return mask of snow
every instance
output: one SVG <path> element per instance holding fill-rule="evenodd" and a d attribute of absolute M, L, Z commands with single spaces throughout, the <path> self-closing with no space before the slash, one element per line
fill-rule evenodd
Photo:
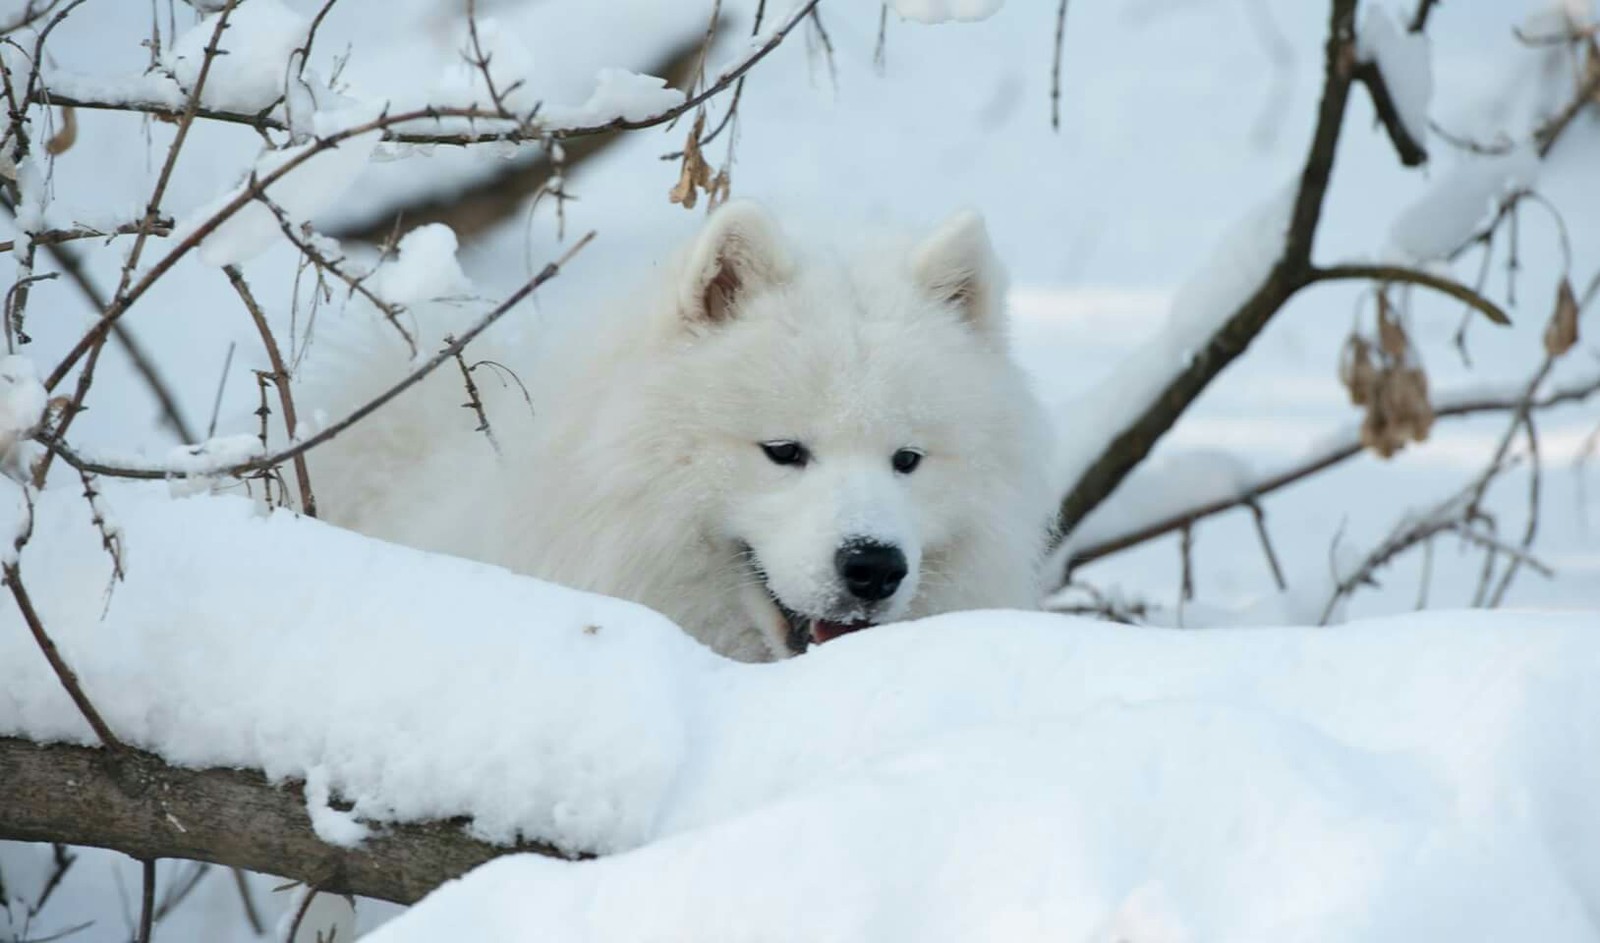
<path fill-rule="evenodd" d="M 263 454 L 263 444 L 258 436 L 246 433 L 240 433 L 213 438 L 201 443 L 177 446 L 169 451 L 161 468 L 175 475 L 202 476 L 246 462 Z"/>
<path fill-rule="evenodd" d="M 0 356 L 0 454 L 9 453 L 19 438 L 36 428 L 43 416 L 48 396 L 38 377 L 37 370 L 31 358 L 15 355 Z"/>
<path fill-rule="evenodd" d="M 545 113 L 545 121 L 553 127 L 579 127 L 604 124 L 617 119 L 638 121 L 680 105 L 684 99 L 682 91 L 668 87 L 666 80 L 617 68 L 604 68 L 597 73 L 595 90 L 583 104 L 573 108 L 552 108 Z"/>
<path fill-rule="evenodd" d="M 177 228 L 177 239 L 197 229 L 248 189 L 252 182 L 264 180 L 294 162 L 298 165 L 264 188 L 264 196 L 278 206 L 292 223 L 301 223 L 333 203 L 353 185 L 366 166 L 383 133 L 376 129 L 342 138 L 336 145 L 326 147 L 319 141 L 263 152 L 244 182 L 205 205 Z M 280 237 L 280 221 L 271 208 L 258 200 L 250 200 L 200 241 L 199 256 L 213 266 L 235 265 L 258 255 Z M 318 112 L 312 117 L 317 138 L 322 140 L 345 133 L 378 117 L 377 111 L 367 106 L 354 106 L 343 110 Z"/>
<path fill-rule="evenodd" d="M 359 840 L 362 824 L 468 815 L 486 839 L 544 838 L 569 849 L 621 853 L 591 862 L 507 857 L 450 884 L 370 938 L 380 943 L 443 938 L 633 940 L 694 938 L 796 940 L 1115 939 L 1114 930 L 1154 929 L 1153 939 L 1405 940 L 1458 938 L 1588 940 L 1600 891 L 1600 740 L 1600 640 L 1592 614 L 1432 612 L 1320 630 L 1138 630 L 1036 613 L 964 613 L 852 635 L 793 662 L 755 667 L 719 660 L 650 611 L 459 561 L 366 540 L 281 511 L 264 517 L 238 497 L 168 499 L 158 487 L 107 487 L 143 563 L 115 592 L 102 622 L 97 594 L 71 591 L 101 577 L 103 554 L 77 494 L 46 490 L 26 570 L 45 624 L 118 735 L 183 765 L 259 765 L 272 777 L 310 777 L 309 803 L 320 834 L 340 842 Z M 91 736 L 9 609 L 0 628 L 0 733 L 89 743 Z M 331 794 L 354 802 L 349 815 L 329 814 Z"/>
<path fill-rule="evenodd" d="M 239 4 L 229 17 L 202 92 L 201 104 L 206 108 L 256 113 L 274 104 L 284 95 L 291 53 L 304 44 L 310 25 L 309 20 L 275 0 L 252 0 Z M 195 86 L 218 21 L 222 12 L 207 16 L 180 36 L 164 59 L 164 66 L 176 79 L 184 96 Z"/>
<path fill-rule="evenodd" d="M 1110 376 L 1073 402 L 1056 410 L 1058 429 L 1057 480 L 1064 491 L 1073 485 L 1097 455 L 1158 397 L 1172 377 L 1185 366 L 1244 300 L 1262 285 L 1282 254 L 1296 192 L 1286 186 L 1236 221 L 1211 249 L 1210 255 L 1174 294 L 1164 328 L 1151 341 L 1135 350 Z"/>
<path fill-rule="evenodd" d="M 1429 133 L 1428 113 L 1433 91 L 1433 79 L 1430 41 L 1426 32 L 1412 32 L 1401 27 L 1386 8 L 1375 3 L 1368 3 L 1357 31 L 1356 55 L 1361 61 L 1375 63 L 1383 78 L 1402 124 L 1413 140 L 1425 147 Z"/>
<path fill-rule="evenodd" d="M 1486 222 L 1495 201 L 1512 189 L 1531 186 L 1538 172 L 1537 159 L 1531 148 L 1523 146 L 1503 155 L 1481 157 L 1465 156 L 1435 180 L 1394 218 L 1388 234 L 1389 253 L 1409 262 L 1417 263 L 1443 260 L 1468 241 L 1480 225 Z"/>
<path fill-rule="evenodd" d="M 907 20 L 927 24 L 933 24 L 951 21 L 963 21 L 968 22 L 986 19 L 998 11 L 1004 0 L 890 0 L 890 5 L 899 16 Z"/>
<path fill-rule="evenodd" d="M 447 225 L 431 224 L 415 228 L 402 237 L 397 246 L 397 259 L 378 266 L 370 280 L 370 286 L 376 295 L 394 304 L 407 305 L 462 294 L 470 290 L 470 282 L 461 270 L 456 258 L 458 245 L 455 234 Z"/>
<path fill-rule="evenodd" d="M 1592 743 L 1544 760 L 1533 752 L 1580 720 L 1594 727 L 1589 702 L 1565 704 L 1566 713 L 1546 713 L 1568 682 L 1557 655 L 1548 671 L 1518 646 L 1535 646 L 1572 620 L 1591 620 L 1600 601 L 1596 466 L 1576 463 L 1595 424 L 1595 402 L 1542 414 L 1538 422 L 1545 472 L 1538 554 L 1558 571 L 1554 579 L 1520 579 L 1511 593 L 1513 605 L 1577 613 L 1410 617 L 1323 631 L 1120 632 L 1048 619 L 1087 642 L 1079 666 L 1047 679 L 1065 714 L 1077 689 L 1096 704 L 1079 726 L 1148 706 L 1175 710 L 1198 701 L 1241 705 L 1270 715 L 1264 726 L 1293 728 L 1311 745 L 1252 755 L 1241 743 L 1195 735 L 1214 750 L 1195 761 L 1179 744 L 1160 751 L 1128 719 L 1128 748 L 1150 762 L 1144 766 L 1108 745 L 1104 778 L 1082 786 L 1082 801 L 1060 791 L 1089 825 L 1036 858 L 991 856 L 991 874 L 976 874 L 954 855 L 950 874 L 968 879 L 961 887 L 922 880 L 939 860 L 899 859 L 893 843 L 919 849 L 925 832 L 940 832 L 931 811 L 919 830 L 861 820 L 859 803 L 831 790 L 848 782 L 867 792 L 881 758 L 925 758 L 930 768 L 906 786 L 902 812 L 931 809 L 963 822 L 968 808 L 939 807 L 957 772 L 978 765 L 935 742 L 936 734 L 878 721 L 879 704 L 926 712 L 954 741 L 977 739 L 967 724 L 992 720 L 997 740 L 1013 726 L 1024 734 L 1045 728 L 1028 705 L 1045 683 L 994 690 L 993 674 L 1056 670 L 1048 643 L 950 653 L 945 622 L 905 627 L 950 660 L 928 670 L 915 643 L 884 633 L 840 642 L 792 665 L 726 671 L 685 667 L 679 640 L 661 640 L 663 655 L 639 669 L 670 674 L 681 694 L 640 707 L 631 686 L 595 668 L 596 701 L 645 720 L 615 742 L 658 749 L 653 738 L 683 734 L 677 759 L 662 759 L 663 777 L 735 809 L 725 817 L 714 809 L 682 826 L 640 828 L 645 843 L 617 859 L 577 866 L 533 863 L 603 914 L 672 906 L 643 874 L 657 860 L 675 888 L 690 888 L 702 909 L 745 910 L 734 889 L 762 902 L 793 887 L 771 913 L 786 915 L 808 903 L 819 912 L 796 917 L 793 932 L 775 918 L 748 937 L 800 932 L 879 894 L 878 938 L 895 938 L 912 912 L 948 915 L 958 910 L 983 925 L 966 935 L 982 939 L 1046 909 L 1025 902 L 1002 914 L 998 874 L 1062 887 L 1064 896 L 1090 886 L 1078 939 L 1163 941 L 1232 938 L 1205 925 L 1192 898 L 1202 870 L 1215 869 L 1211 908 L 1286 908 L 1274 895 L 1302 872 L 1308 910 L 1319 902 L 1316 879 L 1328 871 L 1329 896 L 1344 892 L 1347 912 L 1329 917 L 1325 937 L 1405 893 L 1394 848 L 1367 858 L 1375 876 L 1371 895 L 1360 894 L 1334 854 L 1371 838 L 1371 830 L 1312 835 L 1299 809 L 1318 808 L 1334 823 L 1363 809 L 1383 809 L 1403 766 L 1432 776 L 1434 752 L 1378 741 L 1359 730 L 1327 734 L 1327 716 L 1368 712 L 1403 740 L 1426 728 L 1465 755 L 1482 740 L 1483 767 L 1439 776 L 1447 784 L 1433 821 L 1483 841 L 1449 861 L 1450 840 L 1416 840 L 1418 855 L 1434 855 L 1440 872 L 1412 881 L 1416 908 L 1504 911 L 1444 938 L 1536 938 L 1564 892 L 1594 906 L 1592 867 L 1569 867 L 1574 851 L 1595 847 L 1592 810 L 1570 829 L 1552 811 L 1589 800 L 1555 797 L 1554 783 L 1592 795 L 1593 770 L 1562 765 L 1594 754 Z M 890 17 L 885 65 L 872 64 L 880 11 L 876 3 L 823 11 L 835 44 L 836 87 L 817 53 L 807 52 L 804 27 L 751 73 L 740 108 L 735 190 L 795 220 L 807 214 L 932 222 L 957 202 L 984 211 L 1017 287 L 1012 299 L 1017 355 L 1060 408 L 1070 445 L 1102 431 L 1107 396 L 1130 389 L 1107 379 L 1150 357 L 1181 357 L 1164 336 L 1173 288 L 1203 268 L 1227 221 L 1300 170 L 1320 83 L 1327 8 L 1321 4 L 1074 4 L 1068 21 L 1060 130 L 1046 121 L 1054 5 L 1009 4 L 985 21 L 956 29 L 916 29 Z M 1369 549 L 1409 508 L 1425 506 L 1479 472 L 1505 425 L 1498 418 L 1440 423 L 1427 444 L 1389 463 L 1364 456 L 1267 499 L 1268 524 L 1292 592 L 1274 591 L 1246 512 L 1219 515 L 1195 530 L 1196 597 L 1183 620 L 1209 626 L 1316 619 L 1332 555 L 1344 561 Z M 1227 485 L 1226 465 L 1197 465 L 1192 483 L 1183 460 L 1191 453 L 1238 455 L 1248 469 L 1284 468 L 1348 426 L 1355 417 L 1336 383 L 1333 358 L 1367 286 L 1343 282 L 1303 291 L 1159 445 L 1151 469 L 1172 489 L 1132 490 L 1137 478 L 1102 510 L 1130 519 Z M 1494 161 L 1454 154 L 1437 137 L 1429 169 L 1405 170 L 1355 102 L 1342 136 L 1318 259 L 1394 257 L 1430 262 L 1486 221 L 1495 197 L 1531 174 L 1486 181 L 1476 192 L 1453 173 L 1495 176 Z M 661 253 L 699 223 L 662 199 L 677 168 L 658 156 L 681 146 L 684 128 L 626 135 L 605 153 L 572 170 L 567 234 L 596 227 L 603 237 L 541 293 L 536 327 L 585 316 L 600 295 L 657 264 Z M 408 606 L 439 571 L 455 586 L 457 569 L 431 560 L 397 567 L 368 614 L 345 620 L 350 606 L 335 584 L 365 578 L 392 562 L 391 548 L 354 545 L 326 553 L 370 561 L 330 567 L 295 537 L 295 567 L 269 546 L 270 575 L 293 597 L 262 608 L 271 624 L 252 622 L 243 611 L 226 610 L 224 630 L 248 638 L 308 609 L 323 630 L 252 648 L 266 663 L 312 665 L 335 656 L 358 671 L 307 667 L 338 703 L 353 712 L 369 659 L 412 665 L 410 636 L 356 631 L 365 648 L 325 646 L 349 631 L 348 621 L 414 624 Z M 1439 4 L 1430 23 L 1434 100 L 1428 110 L 1454 133 L 1489 143 L 1524 136 L 1571 95 L 1557 51 L 1523 46 L 1510 37 L 1519 10 L 1498 4 Z M 497 28 L 528 49 L 529 84 L 550 107 L 580 107 L 603 67 L 658 73 L 664 49 L 699 42 L 711 4 L 621 0 L 494 3 Z M 210 268 L 182 261 L 123 322 L 155 351 L 191 421 L 208 417 L 229 342 L 238 342 L 233 370 L 224 389 L 220 434 L 253 432 L 258 393 L 250 368 L 265 368 L 257 339 L 225 280 Z M 257 535 L 282 527 L 281 515 L 248 521 L 236 502 L 203 501 L 172 526 L 190 528 L 212 560 L 202 561 L 171 530 L 150 531 L 143 498 L 110 488 L 102 504 L 123 523 L 135 565 L 92 640 L 135 650 L 149 634 L 118 643 L 127 608 L 148 605 L 144 630 L 154 632 L 157 592 L 142 581 L 182 573 L 211 608 L 255 604 L 242 572 L 217 573 L 230 556 L 246 571 Z M 307 80 L 331 75 L 347 53 L 341 80 L 353 96 L 376 90 L 396 102 L 420 103 L 461 54 L 459 16 L 439 17 L 435 0 L 335 3 L 318 39 Z M 1553 284 L 1562 271 L 1559 238 L 1541 209 L 1524 215 L 1516 306 L 1505 302 L 1517 324 L 1489 342 L 1476 326 L 1470 339 L 1473 367 L 1462 365 L 1451 346 L 1460 306 L 1422 291 L 1406 298 L 1414 336 L 1437 389 L 1515 389 L 1543 357 L 1538 343 Z M 42 208 L 45 226 L 138 218 L 174 130 L 170 123 L 79 109 L 80 143 L 38 170 L 49 170 L 50 203 Z M 181 105 L 182 91 L 148 65 L 149 6 L 87 4 L 55 32 L 48 83 L 82 97 L 145 98 Z M 447 198 L 538 157 L 537 148 L 382 148 L 404 158 L 368 166 L 315 216 L 324 225 L 388 223 L 398 203 L 421 196 Z M 739 874 L 717 859 L 745 822 L 783 822 L 785 803 L 804 804 L 809 789 L 885 846 L 860 853 L 878 871 L 840 871 L 820 886 L 799 868 L 757 849 Z M 526 677 L 520 637 L 554 598 L 530 592 L 515 611 L 485 630 L 474 621 L 489 606 L 423 606 L 434 639 L 442 625 L 454 633 L 431 674 L 449 674 L 473 654 L 511 652 L 511 669 L 494 672 L 474 664 L 465 696 L 443 679 L 420 690 L 469 699 L 523 697 L 506 680 Z M 73 425 L 85 454 L 142 454 L 159 462 L 170 438 L 154 421 L 155 410 L 118 347 L 107 347 L 90 408 Z M 116 853 L 88 849 L 53 899 L 48 926 L 15 935 L 33 938 L 92 918 L 75 940 L 127 940 L 119 899 L 138 883 L 138 865 Z M 521 283 L 562 248 L 552 234 L 551 203 L 518 212 L 515 224 L 461 237 L 460 268 L 493 299 Z M 1539 191 L 1564 211 L 1575 260 L 1572 274 L 1580 288 L 1596 255 L 1600 190 L 1591 171 L 1596 126 L 1581 116 L 1537 176 Z M 247 129 L 199 123 L 168 193 L 168 211 L 182 219 L 238 182 L 259 157 L 260 138 Z M 41 543 L 22 556 L 30 583 L 74 582 L 98 614 L 109 563 L 87 523 L 88 511 L 41 516 Z M 1168 621 L 1179 575 L 1175 536 L 1081 569 L 1079 577 Z M 157 939 L 251 940 L 226 871 L 218 869 L 157 930 Z M 39 363 L 52 363 L 94 316 L 64 279 L 36 284 L 28 313 Z M 280 238 L 242 264 L 284 339 L 311 292 L 296 288 L 296 257 Z M 1483 559 L 1439 541 L 1431 560 L 1430 606 L 1464 605 L 1471 597 Z M 1418 604 L 1421 565 L 1415 555 L 1381 575 L 1381 586 L 1365 588 L 1350 605 L 1355 616 L 1406 611 Z M 1250 849 L 1271 857 L 1254 831 L 1275 808 L 1299 853 L 1256 884 L 1221 886 L 1245 873 Z M 968 804 L 980 822 L 1004 796 L 1033 794 L 1027 775 L 1056 775 L 1032 755 L 1007 756 L 1015 775 L 999 770 Z M 25 900 L 35 890 L 51 850 L 42 844 L 0 846 L 8 893 Z M 1308 760 L 1303 767 L 1311 800 L 1271 773 L 1320 752 L 1358 743 L 1343 778 Z M 731 706 L 779 721 L 746 733 L 738 748 L 698 715 Z M 1487 497 L 1506 535 L 1519 533 L 1527 498 L 1523 479 L 1510 480 Z M 344 794 L 346 767 L 332 763 L 298 730 L 306 773 L 327 769 L 330 792 Z M 120 254 L 80 242 L 89 270 L 102 289 L 116 285 Z M 737 60 L 753 2 L 726 3 L 731 46 L 714 61 Z M 49 542 L 80 540 L 72 567 L 56 575 L 33 555 Z M 1325 713 L 1279 711 L 1288 697 L 1260 693 L 1268 685 L 1304 687 Z M 1261 806 L 1206 788 L 1198 798 L 1177 786 L 1166 753 L 1198 784 L 1250 792 Z M 1526 803 L 1451 803 L 1448 797 L 1503 786 L 1502 799 L 1524 785 Z M 847 680 L 836 693 L 821 676 L 860 658 L 868 680 Z M 1277 27 L 1285 55 L 1264 57 L 1256 13 Z M 1499 242 L 1484 291 L 1505 297 L 1504 241 Z M 739 793 L 725 764 L 752 763 L 764 781 Z M 280 882 L 254 878 L 269 923 L 290 895 L 265 893 Z M 1183 828 L 1241 826 L 1242 841 L 1231 844 Z M 1513 771 L 1509 737 L 1525 727 L 1529 762 Z M 501 721 L 493 748 L 517 740 L 523 714 Z M 1427 811 L 1394 818 L 1398 834 L 1421 834 Z M 1211 677 L 1208 692 L 1182 689 L 1175 679 L 1186 670 Z M 255 680 L 203 694 L 221 702 L 255 691 Z M 1028 628 L 983 618 L 982 632 L 1010 638 Z M 1228 645 L 1236 673 L 1194 653 Z M 1085 750 L 1084 739 L 1051 739 L 1039 751 Z M 1527 24 L 1527 33 L 1550 32 L 1563 24 L 1559 13 Z M 322 720 L 308 707 L 268 731 Z M 1588 346 L 1556 367 L 1561 372 L 1592 364 Z M 361 901 L 362 925 L 394 912 Z M 162 887 L 190 864 L 162 861 Z M 722 773 L 707 767 L 710 750 L 729 749 Z M 891 864 L 908 874 L 905 888 L 887 887 Z M 962 855 L 979 855 L 980 839 L 960 834 Z M 227 526 L 203 524 L 211 509 L 226 508 Z M 1082 833 L 1084 860 L 1062 864 Z M 1476 256 L 1453 269 L 1470 285 Z M 1364 654 L 1330 654 L 1341 638 Z M 1521 846 L 1491 859 L 1523 828 Z M 344 313 L 325 306 L 320 331 Z M 1392 210 L 1417 204 L 1405 227 Z M 195 17 L 177 4 L 180 33 Z M 189 618 L 162 601 L 161 618 Z M 788 793 L 784 777 L 809 763 Z M 794 767 L 777 771 L 779 754 L 793 755 Z M 551 922 L 578 903 L 553 904 Z M 309 17 L 316 1 L 287 4 Z M 794 833 L 776 835 L 773 847 L 788 848 Z M 1348 939 L 1375 938 L 1379 931 L 1350 931 Z M 812 938 L 845 938 L 847 931 L 813 933 Z M 1260 937 L 1296 939 L 1295 933 L 1261 932 Z M 1514 906 L 1535 911 L 1522 926 Z M 955 935 L 956 929 L 930 929 L 924 936 Z"/>

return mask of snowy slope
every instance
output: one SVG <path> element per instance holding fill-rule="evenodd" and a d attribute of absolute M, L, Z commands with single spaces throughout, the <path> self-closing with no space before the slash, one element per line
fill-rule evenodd
<path fill-rule="evenodd" d="M 1600 634 L 1593 615 L 1437 612 L 1324 630 L 1142 631 L 1035 613 L 972 613 L 873 630 L 780 665 L 744 666 L 714 658 L 651 612 L 482 567 L 372 542 L 282 512 L 262 520 L 239 498 L 168 499 L 160 486 L 107 491 L 139 554 L 100 620 L 101 598 L 81 591 L 104 576 L 106 560 L 74 494 L 46 496 L 30 576 L 46 622 L 115 730 L 183 765 L 262 765 L 272 776 L 314 776 L 354 802 L 354 818 L 374 822 L 468 814 L 484 836 L 549 838 L 571 849 L 626 852 L 587 864 L 514 857 L 439 890 L 374 940 L 906 939 L 1278 940 L 1591 939 L 1600 883 Z M 10 610 L 0 625 L 0 733 L 84 742 L 88 734 Z"/>

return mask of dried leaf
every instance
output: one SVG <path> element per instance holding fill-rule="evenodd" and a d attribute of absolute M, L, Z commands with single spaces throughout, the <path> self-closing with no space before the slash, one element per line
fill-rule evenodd
<path fill-rule="evenodd" d="M 1576 345 L 1578 338 L 1578 323 L 1579 307 L 1569 280 L 1564 277 L 1558 287 L 1555 308 L 1544 334 L 1544 344 L 1547 354 L 1552 358 L 1560 358 Z"/>
<path fill-rule="evenodd" d="M 705 115 L 703 111 L 698 114 L 690 130 L 684 147 L 679 180 L 669 193 L 669 202 L 682 205 L 686 209 L 693 209 L 697 202 L 699 190 L 709 190 L 712 182 L 711 168 L 704 160 L 699 143 L 704 130 Z"/>
<path fill-rule="evenodd" d="M 49 155 L 58 155 L 64 153 L 72 147 L 76 142 L 78 134 L 78 128 L 75 109 L 71 107 L 65 107 L 62 111 L 62 120 L 59 130 L 46 142 L 45 149 Z"/>

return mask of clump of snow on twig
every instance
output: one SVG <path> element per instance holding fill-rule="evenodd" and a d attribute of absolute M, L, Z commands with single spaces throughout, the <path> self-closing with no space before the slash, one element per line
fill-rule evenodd
<path fill-rule="evenodd" d="M 458 242 L 454 231 L 444 224 L 435 223 L 417 227 L 402 237 L 397 248 L 397 258 L 382 264 L 374 271 L 369 283 L 374 293 L 391 303 L 408 306 L 423 302 L 461 295 L 471 290 L 471 284 L 457 261 Z"/>
<path fill-rule="evenodd" d="M 17 355 L 0 356 L 0 454 L 8 453 L 21 438 L 29 434 L 39 425 L 48 402 L 48 395 L 39 379 L 35 365 L 30 358 Z"/>
<path fill-rule="evenodd" d="M 264 195 L 293 223 L 301 223 L 336 201 L 354 183 L 368 163 L 381 137 L 381 130 L 374 129 L 345 138 L 313 154 L 263 189 Z M 255 198 L 238 209 L 203 239 L 198 250 L 202 261 L 217 266 L 242 263 L 266 250 L 280 235 L 280 222 L 272 208 Z M 180 238 L 202 226 L 252 185 L 320 146 L 316 141 L 266 152 L 258 158 L 249 176 L 240 186 L 209 202 L 178 227 L 174 238 Z M 380 110 L 372 106 L 353 106 L 334 111 L 316 112 L 311 122 L 317 137 L 324 139 L 377 119 Z"/>
<path fill-rule="evenodd" d="M 1539 161 L 1532 148 L 1523 146 L 1503 155 L 1466 157 L 1434 181 L 1394 218 L 1388 236 L 1389 252 L 1404 261 L 1427 262 L 1442 260 L 1468 241 L 1490 212 L 1495 200 L 1513 188 L 1529 186 L 1538 171 Z"/>
<path fill-rule="evenodd" d="M 679 105 L 685 100 L 680 90 L 668 87 L 665 79 L 617 68 L 603 68 L 597 73 L 595 89 L 584 103 L 575 107 L 550 107 L 543 114 L 543 122 L 558 126 L 602 124 L 619 119 L 634 121 L 644 119 Z"/>
<path fill-rule="evenodd" d="M 255 113 L 274 104 L 284 93 L 287 63 L 293 51 L 304 44 L 309 30 L 309 20 L 275 0 L 251 0 L 237 5 L 230 15 L 201 93 L 201 104 L 209 108 Z M 195 86 L 219 18 L 223 13 L 210 14 L 178 38 L 164 59 L 164 65 L 186 92 Z"/>
<path fill-rule="evenodd" d="M 956 21 L 968 22 L 982 20 L 991 16 L 1001 8 L 1004 0 L 890 0 L 890 5 L 901 18 L 908 20 L 928 24 Z"/>
<path fill-rule="evenodd" d="M 167 455 L 163 467 L 175 475 L 201 476 L 214 473 L 261 456 L 263 452 L 262 442 L 258 436 L 249 433 L 215 437 L 199 444 L 187 444 L 173 448 Z"/>
<path fill-rule="evenodd" d="M 1368 4 L 1358 29 L 1357 55 L 1360 60 L 1374 63 L 1382 75 L 1401 122 L 1414 141 L 1425 146 L 1429 129 L 1428 113 L 1433 91 L 1431 48 L 1427 34 L 1423 31 L 1411 32 L 1397 24 L 1388 10 L 1376 4 Z"/>

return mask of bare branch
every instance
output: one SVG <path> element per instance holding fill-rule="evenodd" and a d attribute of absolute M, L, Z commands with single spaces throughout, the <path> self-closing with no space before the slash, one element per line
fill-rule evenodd
<path fill-rule="evenodd" d="M 1462 301 L 1480 312 L 1492 322 L 1506 327 L 1511 324 L 1509 316 L 1495 304 L 1465 285 L 1424 271 L 1389 265 L 1355 264 L 1343 264 L 1312 268 L 1304 275 L 1305 285 L 1319 282 L 1351 279 L 1412 284 L 1430 288 Z"/>
<path fill-rule="evenodd" d="M 1337 465 L 1361 453 L 1364 449 L 1359 434 L 1353 432 L 1317 454 L 1284 470 L 1265 477 L 1229 497 L 1208 501 L 1120 534 L 1075 548 L 1069 555 L 1066 566 L 1068 572 L 1088 563 L 1178 531 L 1188 525 L 1235 508 L 1247 506 L 1265 496 Z M 1525 399 L 1520 395 L 1506 397 L 1489 396 L 1456 399 L 1436 408 L 1435 418 L 1462 417 L 1521 409 Z M 1568 385 L 1529 402 L 1530 410 L 1542 410 L 1564 404 L 1584 401 L 1600 392 L 1600 374 Z"/>
<path fill-rule="evenodd" d="M 9 587 L 23 619 L 60 683 L 102 743 L 109 749 L 120 752 L 128 748 L 115 736 L 86 694 L 76 674 L 62 656 L 43 625 L 22 580 L 20 562 L 14 560 L 3 565 L 3 582 Z"/>
<path fill-rule="evenodd" d="M 1352 79 L 1355 0 L 1333 0 L 1325 51 L 1324 85 L 1315 128 L 1303 167 L 1282 254 L 1265 279 L 1191 356 L 1184 367 L 1104 449 L 1069 489 L 1058 511 L 1056 532 L 1064 537 L 1137 466 L 1198 395 L 1234 360 L 1304 283 L 1305 274 L 1311 270 L 1311 250 L 1332 170 Z"/>
<path fill-rule="evenodd" d="M 1373 61 L 1365 61 L 1356 66 L 1355 77 L 1367 88 L 1374 106 L 1378 120 L 1387 133 L 1403 165 L 1409 167 L 1419 166 L 1427 162 L 1428 156 L 1425 148 L 1405 125 L 1380 67 Z"/>
<path fill-rule="evenodd" d="M 1051 111 L 1051 125 L 1053 130 L 1059 131 L 1060 121 L 1061 75 L 1063 59 L 1065 27 L 1068 8 L 1068 0 L 1059 0 L 1056 19 L 1055 34 L 1050 87 Z"/>
<path fill-rule="evenodd" d="M 150 943 L 154 917 L 154 910 L 156 875 L 156 860 L 152 858 L 144 858 L 141 862 L 141 908 L 137 935 L 136 939 L 137 943 Z"/>
<path fill-rule="evenodd" d="M 290 374 L 266 317 L 237 266 L 225 265 L 223 270 L 248 311 L 260 337 L 272 368 L 272 380 L 278 392 L 285 425 L 286 439 L 292 442 L 298 433 L 299 423 L 291 389 Z M 317 517 L 317 508 L 304 455 L 297 455 L 292 459 L 303 513 L 310 517 Z"/>
<path fill-rule="evenodd" d="M 58 438 L 42 433 L 35 437 L 62 456 L 72 467 L 114 477 L 154 480 L 183 477 L 237 476 L 270 469 L 303 454 L 335 437 L 386 404 L 458 354 L 492 324 L 551 278 L 595 237 L 592 230 L 576 242 L 557 261 L 550 263 L 533 278 L 451 343 L 400 381 L 341 420 L 278 452 L 238 464 L 197 472 L 158 467 L 140 467 L 102 463 L 79 455 Z"/>
<path fill-rule="evenodd" d="M 693 110 L 733 85 L 786 39 L 793 29 L 806 19 L 821 0 L 809 0 L 798 7 L 762 42 L 717 75 L 708 86 L 674 106 L 638 119 L 619 118 L 597 124 L 554 125 L 533 121 L 507 119 L 493 110 L 473 108 L 429 108 L 400 120 L 379 125 L 385 141 L 415 144 L 466 145 L 489 142 L 541 142 L 547 139 L 566 139 L 623 130 L 640 130 L 666 124 Z M 141 112 L 173 119 L 183 114 L 174 102 L 155 100 L 107 101 L 69 95 L 63 91 L 43 90 L 28 101 L 88 109 Z M 216 109 L 197 108 L 193 114 L 201 119 L 246 125 L 261 131 L 288 131 L 287 123 L 268 114 L 252 114 Z M 426 132 L 395 129 L 393 125 L 445 118 L 457 118 L 486 124 L 494 130 L 463 132 Z"/>

